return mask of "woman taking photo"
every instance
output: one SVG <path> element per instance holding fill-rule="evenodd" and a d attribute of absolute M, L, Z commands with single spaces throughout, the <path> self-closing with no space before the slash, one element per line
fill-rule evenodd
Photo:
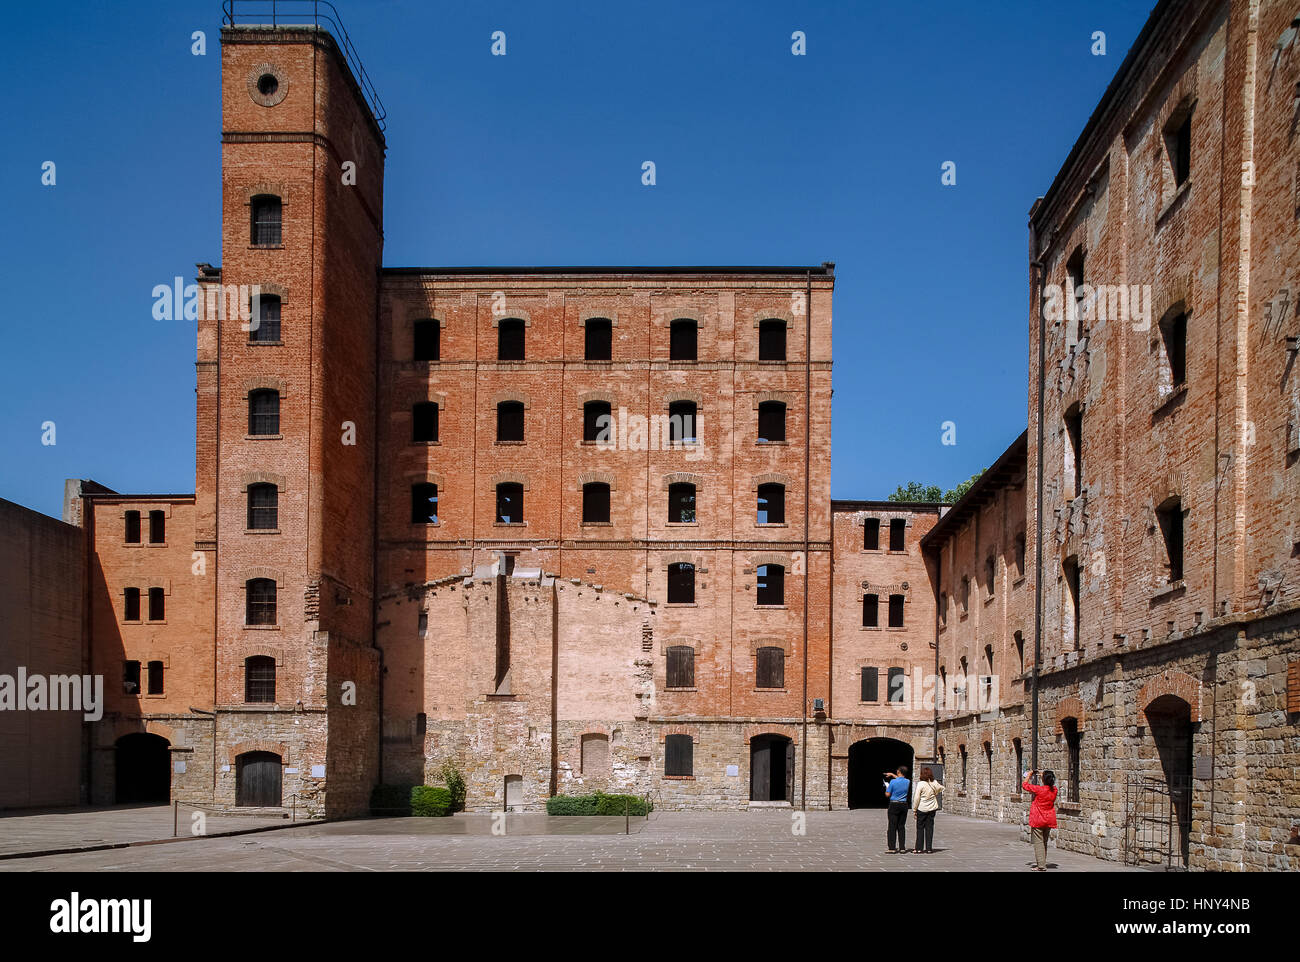
<path fill-rule="evenodd" d="M 920 778 L 916 784 L 913 794 L 913 808 L 916 816 L 917 830 L 917 839 L 915 853 L 933 854 L 933 838 L 934 822 L 939 804 L 939 795 L 943 790 L 942 784 L 934 780 L 932 768 L 926 766 L 921 769 Z"/>
<path fill-rule="evenodd" d="M 1029 822 L 1036 858 L 1035 871 L 1046 871 L 1047 847 L 1051 829 L 1057 827 L 1055 804 L 1057 796 L 1054 773 L 1049 769 L 1042 772 L 1042 785 L 1032 784 L 1031 779 L 1038 774 L 1037 769 L 1026 772 L 1022 788 L 1034 795 L 1029 815 Z"/>

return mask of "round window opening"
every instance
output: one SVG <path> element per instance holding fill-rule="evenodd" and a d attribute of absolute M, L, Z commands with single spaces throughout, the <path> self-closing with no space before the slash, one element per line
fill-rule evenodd
<path fill-rule="evenodd" d="M 258 92 L 266 97 L 271 97 L 278 91 L 279 85 L 278 79 L 272 73 L 264 73 L 258 78 L 257 85 Z"/>

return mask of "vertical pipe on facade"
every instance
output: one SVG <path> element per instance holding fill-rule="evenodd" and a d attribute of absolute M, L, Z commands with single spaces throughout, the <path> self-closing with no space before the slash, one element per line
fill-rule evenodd
<path fill-rule="evenodd" d="M 804 747 L 800 753 L 801 765 L 801 809 L 806 810 L 808 691 L 808 633 L 809 585 L 811 573 L 809 525 L 810 521 L 810 474 L 811 470 L 810 453 L 811 423 L 811 270 L 806 270 L 805 309 L 805 438 L 803 552 L 804 564 L 803 587 L 803 675 L 801 739 Z"/>
<path fill-rule="evenodd" d="M 1045 318 L 1039 296 L 1044 265 L 1037 255 L 1037 231 L 1032 221 L 1030 225 L 1031 287 L 1031 310 L 1038 316 L 1038 351 L 1036 461 L 1036 510 L 1035 515 L 1036 547 L 1034 658 L 1032 669 L 1031 734 L 1031 769 L 1038 770 L 1039 724 L 1039 676 L 1042 651 L 1043 563 L 1043 496 L 1044 472 L 1043 468 L 1045 369 Z"/>

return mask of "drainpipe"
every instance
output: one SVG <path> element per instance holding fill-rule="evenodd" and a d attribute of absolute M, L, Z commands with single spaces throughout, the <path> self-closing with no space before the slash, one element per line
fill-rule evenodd
<path fill-rule="evenodd" d="M 805 571 L 803 581 L 803 678 L 801 735 L 804 750 L 800 753 L 801 765 L 801 810 L 806 811 L 806 794 L 808 739 L 808 637 L 809 585 L 811 570 L 809 527 L 810 519 L 810 481 L 811 463 L 810 452 L 811 418 L 811 270 L 806 272 L 805 307 L 805 431 L 803 550 Z"/>
<path fill-rule="evenodd" d="M 1031 770 L 1038 770 L 1039 726 L 1039 679 L 1042 648 L 1043 592 L 1043 502 L 1044 470 L 1043 466 L 1045 385 L 1045 317 L 1039 296 L 1044 265 L 1037 257 L 1037 231 L 1031 220 L 1030 231 L 1030 265 L 1033 274 L 1031 281 L 1031 308 L 1038 316 L 1037 440 L 1036 461 L 1036 562 L 1034 634 L 1034 659 L 1032 669 L 1031 744 Z"/>

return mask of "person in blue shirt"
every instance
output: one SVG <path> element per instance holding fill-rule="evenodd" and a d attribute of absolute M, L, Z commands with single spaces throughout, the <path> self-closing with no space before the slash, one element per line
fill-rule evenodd
<path fill-rule="evenodd" d="M 888 781 L 885 791 L 888 801 L 888 853 L 902 853 L 906 851 L 906 829 L 909 806 L 910 789 L 909 770 L 907 766 L 900 766 L 897 771 L 883 773 Z"/>

